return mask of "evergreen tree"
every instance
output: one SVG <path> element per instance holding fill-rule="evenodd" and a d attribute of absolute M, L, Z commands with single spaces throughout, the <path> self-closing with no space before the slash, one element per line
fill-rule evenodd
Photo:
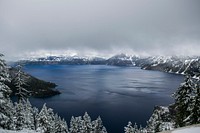
<path fill-rule="evenodd" d="M 9 118 L 9 120 L 7 124 L 7 127 L 5 128 L 12 130 L 16 130 L 15 121 L 14 121 L 16 117 L 15 117 L 14 113 L 15 115 L 16 111 L 12 101 L 9 99 L 7 103 L 7 109 L 6 113 Z"/>
<path fill-rule="evenodd" d="M 26 85 L 23 75 L 24 75 L 22 71 L 21 70 L 21 66 L 18 66 L 18 72 L 14 80 L 17 88 L 17 95 L 19 98 L 18 103 L 13 104 L 13 103 L 10 99 L 11 89 L 6 85 L 11 82 L 10 81 L 9 74 L 7 67 L 4 60 L 2 58 L 3 54 L 0 54 L 0 128 L 14 130 L 20 130 L 24 129 L 37 130 L 43 133 L 69 133 L 68 128 L 66 122 L 59 117 L 60 116 L 55 116 L 52 109 L 48 109 L 44 103 L 44 105 L 40 112 L 41 113 L 38 113 L 38 109 L 34 107 L 34 109 L 28 99 L 26 99 L 29 92 L 24 88 Z M 81 124 L 83 121 L 82 119 Z"/>
<path fill-rule="evenodd" d="M 13 81 L 16 86 L 16 92 L 17 90 L 16 94 L 18 98 L 18 101 L 22 100 L 26 100 L 26 99 L 30 94 L 30 93 L 25 87 L 27 86 L 25 77 L 23 76 L 22 67 L 21 65 L 18 65 L 17 68 L 18 71 L 14 79 L 13 80 Z"/>
<path fill-rule="evenodd" d="M 94 133 L 102 133 L 103 132 L 102 129 L 105 128 L 103 125 L 102 121 L 100 117 L 100 115 L 94 122 Z"/>
<path fill-rule="evenodd" d="M 86 113 L 88 112 L 86 112 L 83 117 L 83 119 L 81 116 L 77 117 L 73 117 L 73 115 L 70 122 L 70 133 L 107 133 L 106 128 L 103 126 L 102 121 L 100 117 L 99 116 L 96 120 L 92 121 L 91 120 L 90 116 Z"/>
<path fill-rule="evenodd" d="M 90 133 L 92 130 L 91 118 L 86 111 L 83 117 L 85 128 L 86 133 Z"/>
<path fill-rule="evenodd" d="M 49 110 L 46 106 L 46 104 L 44 104 L 43 107 L 37 117 L 37 131 L 38 131 L 46 133 L 55 133 L 55 119 L 53 111 L 50 107 Z"/>
<path fill-rule="evenodd" d="M 55 132 L 58 133 L 69 133 L 67 124 L 65 120 L 63 118 L 63 120 L 60 118 L 61 117 L 56 114 L 55 117 Z"/>
<path fill-rule="evenodd" d="M 181 85 L 176 92 L 175 92 L 173 96 L 174 96 L 175 100 L 176 118 L 176 125 L 181 127 L 187 125 L 186 123 L 187 119 L 190 114 L 189 107 L 193 106 L 191 105 L 193 101 L 192 98 L 193 100 L 193 94 L 194 90 L 193 92 L 194 83 L 190 76 L 187 76 L 184 83 L 181 84 Z"/>
<path fill-rule="evenodd" d="M 78 123 L 75 117 L 73 115 L 70 122 L 70 133 L 77 133 L 79 131 L 78 124 Z"/>
<path fill-rule="evenodd" d="M 32 111 L 34 112 L 32 112 L 33 114 L 34 127 L 34 131 L 35 130 L 39 127 L 36 126 L 40 124 L 38 124 L 38 119 L 37 119 L 39 114 L 37 113 L 39 112 L 38 109 L 39 108 L 33 107 Z"/>
<path fill-rule="evenodd" d="M 27 129 L 34 130 L 35 129 L 34 120 L 34 114 L 32 106 L 28 99 L 26 101 L 25 100 L 23 105 L 24 107 L 24 112 L 25 110 L 24 115 L 25 119 L 24 123 L 24 127 Z"/>
<path fill-rule="evenodd" d="M 135 133 L 134 130 L 133 126 L 132 128 L 132 123 L 130 122 L 128 122 L 128 125 L 123 129 L 125 129 L 125 133 Z"/>
<path fill-rule="evenodd" d="M 194 81 L 195 83 L 195 85 L 193 87 L 193 96 L 192 96 L 190 101 L 191 101 L 190 107 L 189 105 L 187 112 L 188 110 L 190 113 L 188 117 L 186 118 L 185 122 L 187 122 L 187 125 L 197 124 L 200 123 L 200 84 L 199 80 Z"/>
<path fill-rule="evenodd" d="M 5 62 L 6 61 L 1 58 L 5 55 L 1 54 L 0 55 L 0 89 L 1 95 L 4 95 L 1 97 L 9 98 L 10 95 L 12 91 L 10 89 L 7 85 L 7 83 L 11 82 L 10 81 L 10 78 L 7 66 Z"/>
<path fill-rule="evenodd" d="M 133 127 L 131 122 L 128 122 L 128 124 L 124 129 L 125 133 L 154 133 L 154 130 L 153 132 L 151 131 L 147 131 L 147 129 L 146 128 L 142 128 L 142 127 L 141 125 L 138 129 L 138 125 L 135 123 Z"/>
<path fill-rule="evenodd" d="M 19 103 L 15 103 L 15 108 L 16 112 L 15 116 L 16 118 L 15 123 L 16 121 L 15 126 L 16 124 L 16 130 L 21 130 L 26 127 L 25 125 L 25 121 L 26 117 L 25 119 L 25 113 L 24 106 L 22 102 L 23 101 L 19 101 Z"/>
<path fill-rule="evenodd" d="M 12 116 L 13 109 L 12 104 L 9 97 L 11 93 L 11 91 L 9 87 L 7 86 L 7 83 L 11 82 L 10 81 L 9 74 L 6 63 L 5 64 L 5 60 L 2 59 L 3 55 L 4 54 L 0 54 L 0 127 L 3 128 L 7 128 L 8 130 L 9 126 L 10 128 L 9 123 L 11 123 L 10 119 Z"/>

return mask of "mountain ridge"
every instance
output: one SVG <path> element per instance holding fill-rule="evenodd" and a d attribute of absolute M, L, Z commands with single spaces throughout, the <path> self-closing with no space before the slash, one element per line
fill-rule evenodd
<path fill-rule="evenodd" d="M 132 55 L 125 54 L 121 53 L 108 58 L 102 57 L 76 56 L 49 56 L 45 57 L 35 58 L 25 60 L 21 60 L 17 62 L 23 64 L 54 64 L 75 65 L 103 65 L 124 66 L 130 67 L 137 66 L 142 68 L 140 69 L 151 70 L 156 70 L 171 73 L 186 75 L 188 74 L 197 79 L 200 75 L 200 56 L 190 56 L 192 57 L 186 56 L 155 56 L 143 57 Z"/>

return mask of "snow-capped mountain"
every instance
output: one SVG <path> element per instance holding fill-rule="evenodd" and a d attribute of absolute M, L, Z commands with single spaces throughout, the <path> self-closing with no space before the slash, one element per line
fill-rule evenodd
<path fill-rule="evenodd" d="M 36 58 L 32 58 L 27 60 L 23 60 L 19 61 L 22 63 L 29 64 L 74 64 L 78 65 L 91 64 L 106 64 L 104 63 L 105 59 L 100 57 L 83 57 L 75 55 L 76 56 L 51 56 Z"/>
<path fill-rule="evenodd" d="M 159 56 L 157 57 L 151 57 L 144 59 L 146 63 L 142 64 L 141 67 L 142 69 L 153 70 L 157 70 L 165 72 L 181 74 L 186 75 L 184 74 L 188 74 L 195 77 L 199 76 L 200 70 L 200 57 L 179 57 L 173 56 L 167 57 Z"/>
<path fill-rule="evenodd" d="M 20 61 L 21 63 L 30 64 L 58 64 L 79 65 L 84 65 L 88 64 L 95 65 L 105 65 L 124 66 L 137 66 L 147 70 L 155 70 L 172 73 L 183 74 L 183 75 L 188 74 L 192 75 L 195 78 L 199 76 L 200 70 L 200 57 L 187 57 L 167 56 L 163 56 L 145 57 L 141 57 L 130 55 L 125 54 L 121 54 L 115 55 L 109 58 L 97 57 L 84 57 L 75 55 L 73 56 L 51 56 L 36 58 L 34 58 L 26 60 L 22 60 Z"/>
<path fill-rule="evenodd" d="M 74 55 L 76 56 L 50 56 L 37 58 L 33 58 L 25 60 L 21 60 L 20 62 L 22 63 L 29 64 L 77 64 L 75 65 L 79 64 L 82 65 L 86 64 L 103 65 L 108 65 L 125 66 L 136 66 L 135 61 L 139 59 L 138 57 L 130 55 L 122 54 L 118 54 L 120 55 L 116 55 L 110 58 L 96 57 L 89 57 L 85 56 L 85 57 Z"/>

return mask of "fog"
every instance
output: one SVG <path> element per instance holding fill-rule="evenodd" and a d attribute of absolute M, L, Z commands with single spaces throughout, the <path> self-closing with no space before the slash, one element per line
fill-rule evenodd
<path fill-rule="evenodd" d="M 11 0 L 0 0 L 0 53 L 4 53 L 7 59 L 12 60 L 20 59 L 24 57 L 35 56 L 70 54 L 104 56 L 110 56 L 119 53 L 123 53 L 141 55 L 200 55 L 200 14 L 200 0 L 19 0 L 15 1 Z"/>

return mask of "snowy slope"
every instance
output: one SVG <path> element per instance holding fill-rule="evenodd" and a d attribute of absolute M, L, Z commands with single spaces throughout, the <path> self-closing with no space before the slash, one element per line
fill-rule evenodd
<path fill-rule="evenodd" d="M 178 129 L 174 131 L 171 132 L 174 133 L 200 133 L 200 127 L 191 127 L 183 129 Z"/>
<path fill-rule="evenodd" d="M 26 129 L 19 131 L 14 131 L 8 130 L 0 129 L 0 133 L 40 133 L 32 130 L 26 130 Z"/>
<path fill-rule="evenodd" d="M 144 64 L 140 65 L 142 69 L 153 70 L 157 70 L 165 72 L 175 73 L 180 74 L 184 74 L 182 75 L 188 74 L 192 76 L 194 76 L 195 79 L 197 75 L 198 77 L 200 72 L 200 57 L 181 57 L 171 56 L 167 57 L 159 56 L 157 57 L 149 57 L 145 59 L 143 59 L 143 63 Z"/>
<path fill-rule="evenodd" d="M 194 125 L 180 128 L 178 128 L 172 131 L 165 131 L 160 133 L 200 133 L 200 124 L 196 125 Z"/>

